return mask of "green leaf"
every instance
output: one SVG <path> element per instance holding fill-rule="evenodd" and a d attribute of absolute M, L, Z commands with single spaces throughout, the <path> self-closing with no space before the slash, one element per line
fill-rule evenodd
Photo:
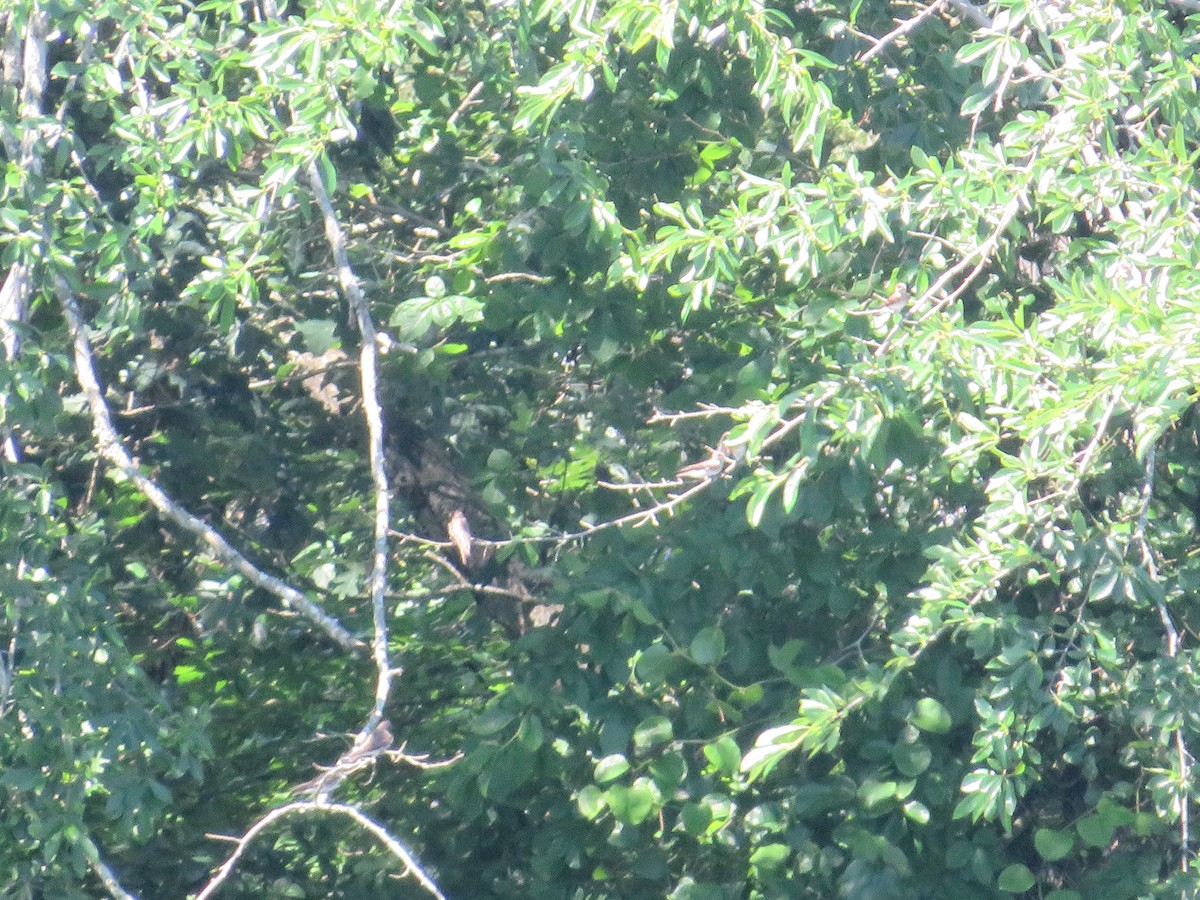
<path fill-rule="evenodd" d="M 930 820 L 931 815 L 928 807 L 919 801 L 912 800 L 907 802 L 902 806 L 906 817 L 910 820 L 919 825 L 926 825 Z"/>
<path fill-rule="evenodd" d="M 516 713 L 502 706 L 496 705 L 490 705 L 471 722 L 471 730 L 475 733 L 481 735 L 495 735 L 507 727 L 516 717 Z"/>
<path fill-rule="evenodd" d="M 929 746 L 919 743 L 911 744 L 898 744 L 893 747 L 892 758 L 899 772 L 907 777 L 913 778 L 925 772 L 931 763 L 933 754 Z"/>
<path fill-rule="evenodd" d="M 948 710 L 937 700 L 926 696 L 918 701 L 910 718 L 912 724 L 923 731 L 938 734 L 945 734 L 952 728 L 952 720 Z"/>
<path fill-rule="evenodd" d="M 863 784 L 859 790 L 858 795 L 867 809 L 875 809 L 896 799 L 898 784 L 890 781 L 880 782 L 874 782 L 868 781 Z"/>
<path fill-rule="evenodd" d="M 1070 832 L 1041 828 L 1036 831 L 1034 837 L 1035 848 L 1041 857 L 1048 862 L 1054 862 L 1064 858 L 1073 850 L 1074 838 Z"/>
<path fill-rule="evenodd" d="M 700 665 L 713 665 L 720 661 L 725 655 L 725 638 L 723 632 L 717 627 L 706 627 L 697 633 L 690 644 L 690 654 L 694 661 Z"/>
<path fill-rule="evenodd" d="M 740 749 L 733 737 L 727 735 L 714 742 L 706 744 L 703 749 L 704 755 L 711 765 L 713 771 L 728 775 L 735 775 L 739 770 L 742 759 Z"/>
<path fill-rule="evenodd" d="M 706 831 L 712 821 L 712 811 L 706 804 L 691 802 L 683 805 L 680 812 L 680 818 L 686 832 L 693 837 L 701 835 Z"/>
<path fill-rule="evenodd" d="M 1111 843 L 1114 831 L 1114 826 L 1112 822 L 1106 822 L 1101 815 L 1092 815 L 1080 819 L 1076 824 L 1076 830 L 1083 841 L 1094 848 L 1106 848 Z"/>
<path fill-rule="evenodd" d="M 629 787 L 617 786 L 608 789 L 605 793 L 606 802 L 619 822 L 630 825 L 638 825 L 657 810 L 657 794 L 648 780 L 640 779 Z"/>
<path fill-rule="evenodd" d="M 670 720 L 662 716 L 655 716 L 647 719 L 637 726 L 633 734 L 633 740 L 635 747 L 639 750 L 644 750 L 655 745 L 670 741 L 674 735 Z"/>
<path fill-rule="evenodd" d="M 196 667 L 191 665 L 179 665 L 174 668 L 174 675 L 178 683 L 182 685 L 191 683 L 202 680 L 205 676 L 204 672 Z"/>
<path fill-rule="evenodd" d="M 486 769 L 480 774 L 479 779 L 482 795 L 495 802 L 504 801 L 518 788 L 529 780 L 534 771 L 534 756 L 518 743 L 513 743 L 503 748 L 495 755 Z"/>
<path fill-rule="evenodd" d="M 581 815 L 589 821 L 593 820 L 606 809 L 606 801 L 604 792 L 595 785 L 586 785 L 577 793 L 576 803 Z"/>
<path fill-rule="evenodd" d="M 308 350 L 315 355 L 320 356 L 337 344 L 335 336 L 336 324 L 333 320 L 307 320 L 295 322 L 295 327 L 303 339 Z"/>
<path fill-rule="evenodd" d="M 687 764 L 682 754 L 671 752 L 650 763 L 649 768 L 650 773 L 659 789 L 665 793 L 670 792 L 682 782 L 687 772 Z"/>
<path fill-rule="evenodd" d="M 1016 863 L 1008 866 L 1000 873 L 997 884 L 999 889 L 1007 893 L 1022 893 L 1032 888 L 1036 881 L 1035 877 L 1028 867 L 1022 864 Z"/>
<path fill-rule="evenodd" d="M 601 784 L 614 780 L 629 771 L 630 765 L 623 754 L 612 754 L 597 761 L 594 772 L 594 779 L 596 783 Z"/>
<path fill-rule="evenodd" d="M 667 681 L 676 667 L 677 661 L 673 656 L 672 651 L 660 642 L 650 646 L 639 655 L 636 664 L 635 671 L 638 679 L 651 684 L 661 684 Z"/>
<path fill-rule="evenodd" d="M 759 847 L 750 854 L 750 864 L 765 869 L 777 869 L 786 863 L 792 850 L 787 844 L 773 843 Z"/>

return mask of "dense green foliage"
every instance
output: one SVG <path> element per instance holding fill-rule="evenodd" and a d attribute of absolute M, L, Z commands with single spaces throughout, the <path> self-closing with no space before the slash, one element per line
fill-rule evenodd
<path fill-rule="evenodd" d="M 355 329 L 305 169 L 316 160 L 377 323 L 393 515 L 388 609 L 397 679 L 386 709 L 398 741 L 449 765 L 427 769 L 382 760 L 337 790 L 404 841 L 449 898 L 1135 898 L 1200 891 L 1191 748 L 1200 742 L 1196 517 L 1200 507 L 1199 30 L 1189 2 L 943 2 L 909 29 L 875 43 L 921 9 L 872 0 L 832 5 L 721 0 L 475 3 L 296 0 L 283 8 L 226 0 L 26 0 L 3 13 L 1 248 L 10 283 L 29 272 L 29 304 L 0 375 L 4 432 L 17 452 L 0 466 L 0 894 L 17 897 L 104 896 L 103 867 L 141 898 L 195 893 L 232 849 L 211 835 L 238 835 L 342 750 L 372 710 L 373 666 L 215 558 L 102 458 L 82 396 L 62 302 L 64 290 L 83 306 L 114 423 L 144 472 L 247 555 L 369 640 L 372 498 Z M 277 822 L 247 849 L 222 897 L 427 897 L 371 835 L 319 812 Z M 446 539 L 455 509 L 493 546 L 462 560 Z M 46 15 L 44 91 L 31 90 L 28 52 Z M 674 482 L 679 467 L 712 458 L 711 479 Z"/>

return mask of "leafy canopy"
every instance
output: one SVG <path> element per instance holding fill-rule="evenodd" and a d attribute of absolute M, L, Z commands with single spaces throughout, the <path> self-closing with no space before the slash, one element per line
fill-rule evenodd
<path fill-rule="evenodd" d="M 197 892 L 230 849 L 208 835 L 240 833 L 341 750 L 371 711 L 377 671 L 146 502 L 145 492 L 104 460 L 81 395 L 62 291 L 84 307 L 101 381 L 120 436 L 144 471 L 173 498 L 358 636 L 369 636 L 373 507 L 356 326 L 345 279 L 360 282 L 376 322 L 392 511 L 387 615 L 397 676 L 386 709 L 398 741 L 450 764 L 433 770 L 380 762 L 340 792 L 402 838 L 450 898 L 1027 897 L 1110 900 L 1196 891 L 1192 750 L 1197 741 L 1195 517 L 1200 504 L 1200 259 L 1197 254 L 1197 26 L 1189 3 L 945 1 L 926 8 L 748 2 L 272 3 L 20 2 L 4 13 L 2 254 L 12 279 L 28 277 L 28 312 L 7 309 L 0 423 L 11 440 L 0 501 L 0 885 L 15 896 L 95 896 L 108 874 L 142 897 Z M 375 841 L 334 818 L 304 815 L 273 826 L 250 845 L 224 889 L 227 896 L 425 896 Z M 339 271 L 316 201 L 329 193 L 350 254 Z M 480 552 L 457 553 L 445 532 L 452 510 L 466 511 Z"/>

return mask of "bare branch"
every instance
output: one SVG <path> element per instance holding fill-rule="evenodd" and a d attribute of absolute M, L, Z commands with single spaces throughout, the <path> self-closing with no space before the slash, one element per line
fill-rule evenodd
<path fill-rule="evenodd" d="M 370 590 L 373 615 L 372 652 L 377 671 L 376 687 L 373 711 L 361 734 L 365 735 L 382 722 L 394 672 L 389 657 L 386 597 L 390 511 L 388 482 L 384 462 L 384 436 L 382 412 L 378 397 L 378 336 L 368 303 L 349 261 L 345 237 L 315 161 L 308 165 L 309 184 L 322 213 L 326 238 L 334 258 L 339 285 L 355 317 L 361 336 L 360 359 L 361 394 L 368 432 L 370 472 L 375 496 L 373 556 Z"/>
<path fill-rule="evenodd" d="M 803 406 L 803 411 L 792 418 L 784 421 L 779 427 L 764 439 L 761 446 L 765 449 L 780 442 L 791 432 L 798 427 L 824 403 L 836 395 L 843 385 L 836 382 L 829 385 L 818 395 L 806 399 L 798 404 Z"/>
<path fill-rule="evenodd" d="M 447 767 L 459 761 L 464 755 L 462 751 L 458 751 L 447 759 L 431 761 L 429 753 L 419 754 L 410 754 L 406 752 L 404 744 L 396 750 L 388 751 L 384 754 L 395 763 L 404 763 L 420 769 L 428 770 Z"/>
<path fill-rule="evenodd" d="M 1124 393 L 1124 385 L 1118 385 L 1110 399 L 1096 427 L 1095 432 L 1082 454 L 1076 474 L 1066 492 L 1070 496 L 1078 489 L 1086 475 L 1097 450 L 1106 433 L 1113 414 Z M 1141 528 L 1144 532 L 1144 522 Z"/>
<path fill-rule="evenodd" d="M 39 131 L 35 123 L 41 115 L 47 80 L 46 65 L 47 61 L 46 40 L 48 21 L 47 12 L 35 2 L 29 11 L 26 27 L 21 69 L 20 138 L 19 143 L 9 127 L 1 124 L 4 145 L 10 156 L 17 156 L 20 169 L 31 175 L 41 175 L 41 161 L 36 151 Z M 18 258 L 11 266 L 0 288 L 0 357 L 9 362 L 15 360 L 20 352 L 20 326 L 26 319 L 31 288 L 31 266 L 24 258 Z M 5 52 L 5 80 L 14 80 L 15 76 L 16 52 L 15 14 L 10 13 Z M 5 424 L 0 432 L 0 455 L 9 462 L 18 463 L 20 454 L 6 415 L 0 415 Z M 8 400 L 6 393 L 0 392 L 0 414 L 4 413 Z"/>
<path fill-rule="evenodd" d="M 585 537 L 606 529 L 628 525 L 636 527 L 649 523 L 657 524 L 658 516 L 673 514 L 674 510 L 686 500 L 701 493 L 723 476 L 719 475 L 704 479 L 682 492 L 654 505 L 646 510 L 642 510 L 590 527 L 578 532 L 561 536 L 559 540 L 564 541 Z"/>
<path fill-rule="evenodd" d="M 72 290 L 64 278 L 56 274 L 53 284 L 65 314 L 73 345 L 76 375 L 87 399 L 99 453 L 106 461 L 134 483 L 159 513 L 182 529 L 201 539 L 219 560 L 244 576 L 253 584 L 277 596 L 287 606 L 297 610 L 317 626 L 338 645 L 348 650 L 361 650 L 363 643 L 347 631 L 343 625 L 295 588 L 255 566 L 212 527 L 185 509 L 162 490 L 157 483 L 143 473 L 125 447 L 116 431 L 95 370 L 92 350 L 82 315 Z"/>
<path fill-rule="evenodd" d="M 528 604 L 535 604 L 539 601 L 516 591 L 485 584 L 474 583 L 465 578 L 462 573 L 443 557 L 430 551 L 421 554 L 448 572 L 454 580 L 453 584 L 431 589 L 420 589 L 406 592 L 394 596 L 393 600 L 408 601 L 430 599 L 465 592 L 477 593 L 506 598 Z"/>
<path fill-rule="evenodd" d="M 447 119 L 447 126 L 452 127 L 456 125 L 459 118 L 466 110 L 476 102 L 484 87 L 484 83 L 481 81 L 475 84 L 458 106 Z"/>
<path fill-rule="evenodd" d="M 349 817 L 375 836 L 405 867 L 405 875 L 412 874 L 431 895 L 439 900 L 446 900 L 433 880 L 418 863 L 411 852 L 382 826 L 353 806 L 306 801 L 292 803 L 273 809 L 261 818 L 239 839 L 233 852 L 199 893 L 192 900 L 210 900 L 232 872 L 238 861 L 252 842 L 273 823 L 289 815 L 305 813 L 333 813 Z"/>
<path fill-rule="evenodd" d="M 99 849 L 91 838 L 85 835 L 83 839 L 84 846 L 92 860 L 90 864 L 93 871 L 110 894 L 116 900 L 137 900 L 136 896 L 124 888 L 110 867 L 105 863 L 101 857 Z"/>
<path fill-rule="evenodd" d="M 505 272 L 486 277 L 484 279 L 486 283 L 490 284 L 514 281 L 525 281 L 541 285 L 549 284 L 553 282 L 553 278 L 546 276 L 523 272 Z"/>
<path fill-rule="evenodd" d="M 903 22 L 896 28 L 876 41 L 872 47 L 860 56 L 860 62 L 865 63 L 879 54 L 898 39 L 913 30 L 925 19 L 940 9 L 949 0 L 936 0 L 911 19 Z"/>
<path fill-rule="evenodd" d="M 683 420 L 701 418 L 709 418 L 721 415 L 732 415 L 744 412 L 744 408 L 722 407 L 710 404 L 699 404 L 699 408 L 695 410 L 670 413 L 656 410 L 647 421 L 648 424 L 655 424 L 665 422 L 671 425 Z"/>
<path fill-rule="evenodd" d="M 962 295 L 991 259 L 990 255 L 1020 208 L 1022 195 L 1018 192 L 1004 208 L 999 222 L 984 240 L 954 265 L 944 271 L 925 292 L 911 304 L 917 309 L 936 295 L 977 259 L 975 266 L 951 293 L 939 300 L 917 320 L 918 324 L 923 323 Z M 905 317 L 896 322 L 875 351 L 875 356 L 880 356 L 891 346 L 901 329 L 911 325 Z M 1036 155 L 1035 150 L 1024 168 L 1025 174 L 1031 171 Z"/>

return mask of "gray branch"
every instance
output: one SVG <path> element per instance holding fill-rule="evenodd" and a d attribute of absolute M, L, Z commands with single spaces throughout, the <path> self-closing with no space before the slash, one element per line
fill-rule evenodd
<path fill-rule="evenodd" d="M 374 525 L 373 560 L 370 588 L 373 617 L 372 652 L 377 671 L 375 699 L 372 715 L 361 733 L 365 734 L 382 721 L 394 671 L 389 658 L 386 600 L 389 525 L 390 521 L 389 488 L 384 464 L 383 427 L 382 412 L 378 397 L 378 335 L 361 285 L 350 264 L 345 237 L 323 182 L 316 161 L 308 165 L 309 183 L 322 214 L 327 241 L 333 254 L 339 285 L 353 312 L 361 335 L 360 360 L 361 393 L 368 431 L 370 471 L 374 490 Z"/>
<path fill-rule="evenodd" d="M 349 650 L 359 650 L 363 643 L 347 631 L 343 625 L 295 588 L 255 566 L 212 527 L 188 511 L 163 491 L 158 484 L 142 472 L 125 447 L 114 427 L 94 366 L 94 356 L 80 309 L 70 286 L 62 276 L 56 275 L 54 279 L 55 290 L 64 311 L 73 345 L 76 375 L 87 399 L 99 453 L 106 461 L 134 483 L 158 512 L 182 529 L 201 539 L 219 560 L 241 574 L 255 585 L 279 597 L 286 606 L 296 609 L 328 635 L 338 645 Z"/>

